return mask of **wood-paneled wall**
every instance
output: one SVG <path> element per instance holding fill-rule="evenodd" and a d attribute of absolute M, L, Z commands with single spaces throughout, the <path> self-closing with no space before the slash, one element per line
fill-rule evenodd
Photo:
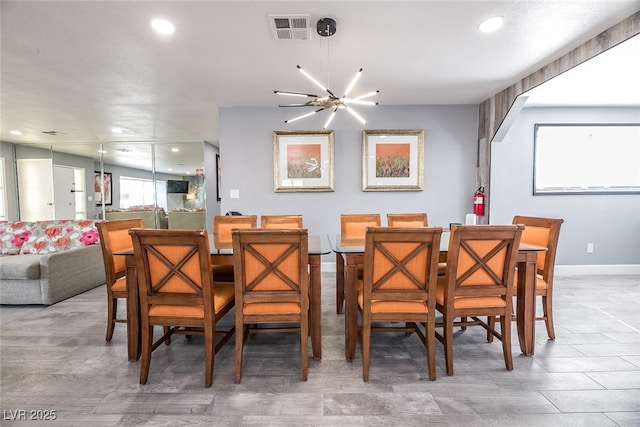
<path fill-rule="evenodd" d="M 478 163 L 477 186 L 484 186 L 486 204 L 484 222 L 488 222 L 488 214 L 490 207 L 490 191 L 491 143 L 493 139 L 517 97 L 521 94 L 586 61 L 628 39 L 640 33 L 640 11 L 598 35 L 560 58 L 545 66 L 481 103 L 479 107 L 478 150 Z"/>

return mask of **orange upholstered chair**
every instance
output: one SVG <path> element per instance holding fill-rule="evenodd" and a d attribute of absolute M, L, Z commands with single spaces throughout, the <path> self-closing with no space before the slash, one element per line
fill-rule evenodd
<path fill-rule="evenodd" d="M 107 299 L 108 303 L 107 312 L 107 318 L 106 341 L 111 341 L 116 323 L 126 323 L 126 318 L 117 318 L 117 309 L 118 299 L 127 299 L 125 256 L 114 255 L 114 253 L 132 248 L 133 246 L 129 231 L 130 228 L 140 228 L 145 226 L 141 218 L 134 219 L 108 221 L 101 221 L 97 222 L 97 226 L 102 250 L 106 281 Z"/>
<path fill-rule="evenodd" d="M 234 305 L 234 285 L 230 283 L 214 283 L 212 272 L 208 237 L 205 230 L 173 230 L 131 229 L 138 280 L 140 299 L 141 329 L 141 353 L 140 384 L 145 384 L 148 378 L 152 352 L 162 343 L 168 341 L 173 334 L 203 335 L 205 343 L 205 387 L 210 387 L 213 380 L 214 358 L 216 353 L 233 335 L 235 326 L 225 331 L 216 331 L 216 324 Z M 163 326 L 164 335 L 154 342 L 154 325 Z M 221 337 L 216 344 L 216 336 Z"/>
<path fill-rule="evenodd" d="M 444 344 L 447 375 L 453 375 L 453 326 L 481 325 L 492 335 L 501 340 L 506 369 L 513 370 L 511 347 L 511 320 L 512 314 L 513 280 L 520 239 L 524 225 L 481 225 L 453 226 L 451 231 L 447 256 L 447 266 L 445 276 L 439 276 L 436 292 L 436 309 L 442 313 L 442 334 L 436 333 L 436 337 Z M 500 332 L 492 327 L 497 316 L 500 320 Z M 479 316 L 487 316 L 487 322 L 480 320 Z M 461 317 L 460 321 L 453 320 Z"/>
<path fill-rule="evenodd" d="M 236 230 L 232 231 L 235 274 L 236 325 L 235 364 L 235 383 L 240 382 L 242 366 L 243 348 L 250 333 L 299 332 L 300 338 L 302 379 L 306 381 L 308 364 L 309 306 L 308 239 L 307 229 L 251 230 Z"/>
<path fill-rule="evenodd" d="M 299 228 L 303 228 L 303 219 L 302 215 L 261 215 L 261 228 L 268 229 L 276 229 Z"/>
<path fill-rule="evenodd" d="M 351 240 L 357 240 L 364 242 L 366 227 L 376 227 L 381 226 L 381 218 L 380 214 L 340 214 L 341 238 L 343 244 Z M 344 285 L 342 281 L 338 281 L 336 288 L 336 298 L 337 314 L 343 313 L 344 297 Z M 363 265 L 358 265 L 358 277 L 362 279 Z M 341 254 L 336 254 L 336 266 L 340 263 Z M 337 272 L 342 270 L 337 267 Z"/>
<path fill-rule="evenodd" d="M 371 332 L 379 331 L 383 332 L 402 331 L 409 335 L 414 332 L 419 336 L 427 350 L 427 364 L 430 380 L 436 380 L 435 349 L 435 294 L 442 228 L 427 228 L 369 227 L 366 233 L 364 260 L 364 276 L 358 287 L 358 306 L 362 321 L 360 328 L 364 382 L 369 380 Z M 400 326 L 387 325 L 395 322 L 405 322 Z M 385 326 L 380 326 L 380 322 L 384 322 Z M 419 324 L 425 329 L 424 334 Z"/>
<path fill-rule="evenodd" d="M 541 296 L 543 312 L 542 316 L 536 317 L 536 320 L 544 320 L 549 338 L 553 340 L 555 336 L 552 305 L 554 269 L 560 230 L 563 219 L 525 216 L 515 216 L 513 219 L 513 224 L 523 224 L 525 227 L 521 238 L 521 242 L 546 247 L 547 251 L 538 251 L 537 263 L 536 295 Z M 514 280 L 514 287 L 517 281 Z"/>
<path fill-rule="evenodd" d="M 257 228 L 257 215 L 226 215 L 224 216 L 214 216 L 213 232 L 214 236 L 214 242 L 217 248 L 221 248 L 225 247 L 232 248 L 232 240 L 231 233 L 232 229 Z"/>
<path fill-rule="evenodd" d="M 428 218 L 426 213 L 387 213 L 387 222 L 388 226 L 393 227 L 428 227 Z"/>

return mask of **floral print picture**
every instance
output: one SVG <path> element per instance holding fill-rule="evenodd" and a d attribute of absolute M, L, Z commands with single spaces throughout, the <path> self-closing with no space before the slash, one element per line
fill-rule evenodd
<path fill-rule="evenodd" d="M 424 130 L 364 130 L 362 144 L 362 187 L 363 191 L 419 191 L 423 190 L 424 148 Z"/>

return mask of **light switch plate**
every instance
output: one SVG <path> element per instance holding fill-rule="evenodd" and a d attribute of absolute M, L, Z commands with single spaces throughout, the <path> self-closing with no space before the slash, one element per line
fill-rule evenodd
<path fill-rule="evenodd" d="M 231 189 L 230 192 L 230 198 L 233 199 L 238 199 L 239 197 L 239 190 L 237 189 Z"/>

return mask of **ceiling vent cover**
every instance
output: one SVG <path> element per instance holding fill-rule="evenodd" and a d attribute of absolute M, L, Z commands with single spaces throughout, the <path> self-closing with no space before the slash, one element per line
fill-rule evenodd
<path fill-rule="evenodd" d="M 287 14 L 285 15 L 269 15 L 271 26 L 275 39 L 280 40 L 311 40 L 310 15 L 306 14 Z"/>

